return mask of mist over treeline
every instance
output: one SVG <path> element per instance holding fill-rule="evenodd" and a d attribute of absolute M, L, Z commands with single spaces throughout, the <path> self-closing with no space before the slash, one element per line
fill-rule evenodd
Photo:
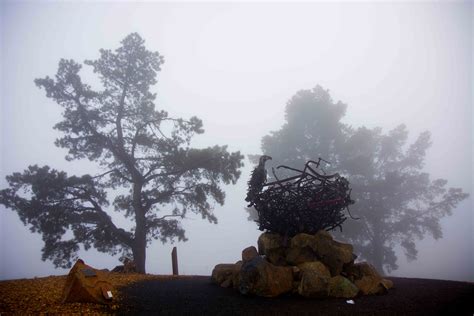
<path fill-rule="evenodd" d="M 299 169 L 309 160 L 324 159 L 323 170 L 328 173 L 339 173 L 350 181 L 354 202 L 349 211 L 357 220 L 348 218 L 339 230 L 332 231 L 338 239 L 353 243 L 359 259 L 370 261 L 378 270 L 390 274 L 397 273 L 402 257 L 413 266 L 426 247 L 422 239 L 443 240 L 444 219 L 457 214 L 459 207 L 470 208 L 469 189 L 453 183 L 445 172 L 431 171 L 429 151 L 436 143 L 436 130 L 414 128 L 398 117 L 392 120 L 389 129 L 369 115 L 353 120 L 362 110 L 347 100 L 334 101 L 333 82 L 318 74 L 289 87 L 277 103 L 267 101 L 270 106 L 259 110 L 254 104 L 240 107 L 240 116 L 233 116 L 235 109 L 224 111 L 206 107 L 198 95 L 187 99 L 202 106 L 182 107 L 166 97 L 160 98 L 160 86 L 176 80 L 166 75 L 168 58 L 172 60 L 170 72 L 183 53 L 167 55 L 154 43 L 145 25 L 142 32 L 128 32 L 109 47 L 95 41 L 97 54 L 78 63 L 74 50 L 66 53 L 56 47 L 57 63 L 28 78 L 30 85 L 36 84 L 35 103 L 49 102 L 48 107 L 61 107 L 61 113 L 55 112 L 54 119 L 38 117 L 36 121 L 41 130 L 54 128 L 54 145 L 62 150 L 51 152 L 51 163 L 29 156 L 20 167 L 10 157 L 4 169 L 0 198 L 4 213 L 14 211 L 25 226 L 42 239 L 41 255 L 30 259 L 50 262 L 57 268 L 67 268 L 89 250 L 94 250 L 91 261 L 99 257 L 133 258 L 140 273 L 149 272 L 150 250 L 176 243 L 183 247 L 184 266 L 192 273 L 200 273 L 221 260 L 235 261 L 231 250 L 256 242 L 259 233 L 256 214 L 251 210 L 248 222 L 244 198 L 249 173 L 262 154 L 273 157 L 267 168 L 284 165 Z M 22 7 L 9 6 L 6 25 L 8 32 L 12 32 L 12 17 L 22 11 Z M 205 100 L 233 96 L 211 87 Z M 2 262 L 2 278 L 13 275 L 10 260 Z M 2 243 L 2 253 L 7 253 L 11 247 L 9 234 Z M 193 245 L 208 243 L 213 246 L 201 254 Z M 155 262 L 169 260 L 153 250 L 151 256 Z M 347 96 L 355 91 L 338 87 L 339 95 Z M 419 121 L 431 115 L 427 103 Z M 265 89 L 270 94 L 280 88 L 269 83 Z M 464 241 L 463 250 L 473 243 L 471 234 Z M 218 17 L 226 8 L 219 6 L 213 13 Z M 461 258 L 467 262 L 472 259 L 472 250 Z M 472 148 L 456 154 L 472 156 Z M 185 87 L 177 85 L 176 93 L 189 91 Z M 464 165 L 450 168 L 472 170 L 472 166 Z M 410 100 L 400 98 L 403 106 L 410 107 Z M 4 137 L 2 152 L 11 141 Z M 17 135 L 15 139 L 26 139 L 34 135 Z M 56 162 L 64 157 L 68 161 L 66 166 Z M 11 98 L 2 97 L 2 102 L 13 104 Z M 245 143 L 245 139 L 252 139 L 252 147 Z M 230 103 L 235 108 L 244 101 Z M 215 258 L 209 254 L 220 249 Z M 288 99 L 285 107 L 282 98 Z M 293 69 L 292 76 L 299 76 Z"/>
<path fill-rule="evenodd" d="M 436 239 L 442 238 L 441 218 L 451 215 L 458 204 L 469 196 L 460 188 L 449 188 L 445 179 L 430 179 L 430 174 L 423 171 L 426 152 L 431 145 L 430 134 L 427 130 L 420 134 L 413 143 L 407 144 L 408 132 L 407 127 L 402 124 L 384 134 L 381 128 L 353 127 L 342 122 L 348 106 L 341 102 L 334 103 L 328 91 L 318 85 L 310 90 L 301 90 L 293 96 L 287 104 L 285 114 L 286 121 L 280 130 L 274 131 L 262 139 L 262 152 L 272 157 L 277 164 L 302 169 L 306 162 L 323 157 L 325 161 L 323 172 L 330 174 L 340 173 L 350 181 L 354 203 L 350 208 L 357 220 L 348 220 L 337 234 L 341 239 L 353 241 L 357 253 L 370 262 L 380 271 L 392 272 L 398 268 L 395 247 L 398 243 L 409 261 L 417 259 L 416 241 L 422 239 L 427 234 Z M 251 219 L 258 221 L 256 213 L 250 209 Z M 281 176 L 290 176 L 292 171 L 282 172 Z M 349 213 L 347 217 L 355 218 Z"/>

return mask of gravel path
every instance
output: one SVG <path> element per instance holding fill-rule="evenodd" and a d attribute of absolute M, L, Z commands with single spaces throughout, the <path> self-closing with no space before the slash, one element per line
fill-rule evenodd
<path fill-rule="evenodd" d="M 165 280 L 158 280 L 142 281 L 125 288 L 121 291 L 126 299 L 124 307 L 119 313 L 127 314 L 187 315 L 361 315 L 474 315 L 474 283 L 423 279 L 401 278 L 390 278 L 394 283 L 395 288 L 390 290 L 387 295 L 358 297 L 353 305 L 349 304 L 343 299 L 315 300 L 292 296 L 287 296 L 271 299 L 243 296 L 233 289 L 221 288 L 211 283 L 210 277 L 200 276 L 191 276 Z"/>

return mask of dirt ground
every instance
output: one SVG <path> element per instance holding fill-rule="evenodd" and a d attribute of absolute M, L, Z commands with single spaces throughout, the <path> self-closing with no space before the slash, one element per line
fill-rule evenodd
<path fill-rule="evenodd" d="M 0 281 L 0 315 L 23 315 L 30 314 L 34 315 L 43 314 L 61 314 L 65 315 L 76 314 L 114 314 L 120 309 L 122 297 L 121 292 L 122 288 L 135 282 L 146 280 L 160 280 L 170 278 L 170 276 L 131 274 L 109 273 L 108 280 L 112 283 L 116 290 L 114 294 L 115 299 L 110 306 L 106 306 L 99 304 L 71 303 L 61 304 L 62 293 L 66 280 L 67 275 L 61 276 L 54 276 L 30 279 L 25 279 Z"/>
<path fill-rule="evenodd" d="M 117 290 L 113 304 L 106 306 L 98 304 L 70 303 L 60 304 L 62 291 L 67 276 L 54 276 L 42 278 L 0 281 L 0 315 L 51 314 L 92 314 L 96 315 L 119 314 L 193 315 L 345 315 L 474 315 L 474 283 L 422 279 L 390 278 L 394 283 L 395 288 L 390 290 L 387 295 L 358 297 L 354 299 L 355 304 L 349 304 L 343 299 L 315 300 L 292 296 L 287 296 L 271 299 L 240 295 L 236 290 L 221 288 L 211 283 L 210 276 L 167 276 L 109 273 L 109 279 Z"/>

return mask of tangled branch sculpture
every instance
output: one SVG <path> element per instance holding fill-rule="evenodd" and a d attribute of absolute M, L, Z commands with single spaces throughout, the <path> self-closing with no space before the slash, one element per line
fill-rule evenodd
<path fill-rule="evenodd" d="M 332 175 L 326 175 L 323 171 L 318 172 L 321 161 L 326 161 L 320 158 L 316 161 L 311 160 L 306 163 L 303 170 L 295 169 L 281 164 L 276 169 L 286 169 L 296 172 L 297 175 L 280 180 L 275 173 L 275 169 L 272 170 L 275 181 L 266 184 L 265 160 L 272 159 L 268 156 L 261 156 L 259 165 L 255 169 L 249 182 L 249 188 L 246 201 L 250 202 L 248 206 L 254 206 L 258 214 L 259 229 L 281 234 L 290 237 L 300 233 L 314 234 L 323 229 L 329 231 L 338 227 L 342 230 L 342 224 L 347 218 L 343 210 L 348 210 L 349 217 L 353 218 L 347 207 L 355 202 L 350 197 L 351 191 L 348 180 L 337 173 Z M 262 172 L 264 172 L 264 177 L 262 182 Z"/>

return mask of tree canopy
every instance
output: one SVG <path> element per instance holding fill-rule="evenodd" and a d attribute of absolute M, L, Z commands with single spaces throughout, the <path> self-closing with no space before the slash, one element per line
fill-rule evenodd
<path fill-rule="evenodd" d="M 193 136 L 204 132 L 202 121 L 196 117 L 186 119 L 170 117 L 166 111 L 155 109 L 156 95 L 149 90 L 157 81 L 156 77 L 164 61 L 160 53 L 147 50 L 141 37 L 135 32 L 126 37 L 116 51 L 101 49 L 98 60 L 86 60 L 84 64 L 91 67 L 103 86 L 96 90 L 81 80 L 80 71 L 82 66 L 72 60 L 60 60 L 58 70 L 54 78 L 47 77 L 35 80 L 36 85 L 45 91 L 47 97 L 52 99 L 63 108 L 63 119 L 53 127 L 62 134 L 54 144 L 68 150 L 66 160 L 85 159 L 96 162 L 104 171 L 96 175 L 71 176 L 48 166 L 29 166 L 25 171 L 7 176 L 9 187 L 0 192 L 0 203 L 17 212 L 24 224 L 30 226 L 32 231 L 42 233 L 44 242 L 43 260 L 52 260 L 56 267 L 70 267 L 81 244 L 87 249 L 93 247 L 100 251 L 115 254 L 120 251 L 130 251 L 140 272 L 145 273 L 146 247 L 151 240 L 158 239 L 164 242 L 175 239 L 186 240 L 184 231 L 179 220 L 189 212 L 197 213 L 210 222 L 217 223 L 212 207 L 214 203 L 223 204 L 226 197 L 221 184 L 235 184 L 240 175 L 243 156 L 238 152 L 229 152 L 226 146 L 216 146 L 205 148 L 192 148 L 190 143 Z M 114 212 L 122 213 L 136 224 L 130 232 L 115 225 L 113 218 Z M 68 239 L 68 232 L 72 232 L 73 237 Z"/>
<path fill-rule="evenodd" d="M 280 130 L 271 133 L 262 139 L 262 150 L 264 154 L 271 156 L 276 163 L 295 167 L 303 165 L 307 160 L 321 158 L 330 161 L 331 165 L 325 165 L 326 170 L 332 173 L 337 172 L 347 177 L 353 189 L 352 194 L 355 204 L 350 207 L 352 215 L 361 219 L 346 221 L 340 234 L 342 238 L 352 242 L 361 256 L 374 264 L 379 271 L 389 271 L 397 269 L 395 246 L 399 245 L 403 248 L 408 259 L 412 260 L 417 258 L 416 240 L 428 234 L 437 239 L 443 237 L 439 219 L 452 214 L 457 204 L 469 196 L 459 188 L 448 188 L 446 179 L 432 179 L 423 169 L 426 152 L 431 145 L 430 133 L 426 131 L 420 134 L 413 143 L 408 144 L 408 129 L 402 124 L 385 134 L 381 128 L 370 129 L 365 127 L 354 128 L 341 122 L 347 108 L 345 104 L 333 101 L 328 91 L 317 85 L 314 89 L 299 91 L 286 105 L 285 122 Z"/>

